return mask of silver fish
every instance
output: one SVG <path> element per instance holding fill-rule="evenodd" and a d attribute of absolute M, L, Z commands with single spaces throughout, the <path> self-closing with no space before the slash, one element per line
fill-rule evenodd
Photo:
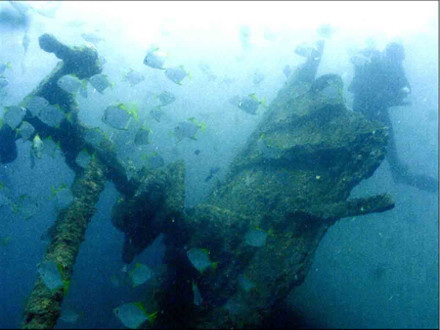
<path fill-rule="evenodd" d="M 76 93 L 82 87 L 82 83 L 78 78 L 71 75 L 64 75 L 64 76 L 59 79 L 58 78 L 57 84 L 60 88 L 69 93 Z"/>
<path fill-rule="evenodd" d="M 100 93 L 103 94 L 104 90 L 111 86 L 111 85 L 106 75 L 102 74 L 98 74 L 93 76 L 89 79 L 90 84 Z"/>
<path fill-rule="evenodd" d="M 130 69 L 130 71 L 124 75 L 124 80 L 128 81 L 130 84 L 130 86 L 133 86 L 138 84 L 144 80 L 145 80 L 145 76 L 140 73 L 135 71 L 132 69 Z"/>
<path fill-rule="evenodd" d="M 113 105 L 106 107 L 104 114 L 102 118 L 102 121 L 106 124 L 114 128 L 121 130 L 127 130 L 131 119 L 131 115 L 120 106 Z"/>
<path fill-rule="evenodd" d="M 0 63 L 0 75 L 1 75 L 7 70 L 5 69 L 10 69 L 11 67 L 11 66 L 10 62 L 6 62 L 8 63 Z"/>
<path fill-rule="evenodd" d="M 4 76 L 0 76 L 0 89 L 4 88 L 5 87 L 9 84 L 9 82 Z"/>
<path fill-rule="evenodd" d="M 176 97 L 171 93 L 167 91 L 165 91 L 161 93 L 158 95 L 159 102 L 160 101 L 162 106 L 164 106 L 168 105 L 172 103 L 176 100 Z"/>
<path fill-rule="evenodd" d="M 170 80 L 179 85 L 181 85 L 181 82 L 188 74 L 183 67 L 184 66 L 177 66 L 179 67 L 174 67 L 166 69 L 165 72 L 166 77 Z"/>
<path fill-rule="evenodd" d="M 105 40 L 98 35 L 98 34 L 91 32 L 89 33 L 82 33 L 81 36 L 84 40 L 93 44 L 96 46 L 99 42 L 103 41 Z"/>
<path fill-rule="evenodd" d="M 168 55 L 164 53 L 159 51 L 159 48 L 155 48 L 148 51 L 144 59 L 143 63 L 148 66 L 157 69 L 164 69 L 164 67 L 163 66 Z"/>
<path fill-rule="evenodd" d="M 318 35 L 319 35 L 324 38 L 330 39 L 333 34 L 335 31 L 335 29 L 329 24 L 322 24 L 317 30 Z"/>
<path fill-rule="evenodd" d="M 180 122 L 179 121 L 178 126 L 175 127 L 174 132 L 176 137 L 179 142 L 183 139 L 185 138 L 196 139 L 195 135 L 199 128 L 199 126 L 198 126 L 192 122 Z"/>
<path fill-rule="evenodd" d="M 286 77 L 287 78 L 291 75 L 292 71 L 289 65 L 286 65 L 283 69 L 283 73 Z"/>

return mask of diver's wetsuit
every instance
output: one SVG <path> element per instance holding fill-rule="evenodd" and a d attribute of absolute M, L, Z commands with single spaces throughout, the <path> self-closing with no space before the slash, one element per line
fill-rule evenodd
<path fill-rule="evenodd" d="M 392 43 L 387 46 L 386 52 L 382 53 L 375 50 L 365 50 L 360 53 L 370 61 L 363 65 L 355 65 L 355 75 L 348 90 L 354 94 L 353 105 L 353 110 L 361 113 L 370 120 L 376 120 L 381 122 L 388 127 L 389 132 L 387 150 L 387 159 L 390 166 L 393 179 L 395 182 L 408 184 L 423 190 L 433 192 L 438 191 L 438 180 L 428 176 L 411 174 L 406 165 L 402 163 L 398 156 L 395 141 L 392 123 L 389 115 L 388 108 L 394 106 L 400 106 L 409 104 L 403 100 L 411 91 L 410 86 L 405 74 L 402 64 L 404 57 L 403 47 L 397 43 Z"/>
<path fill-rule="evenodd" d="M 10 163 L 16 159 L 17 155 L 17 149 L 15 141 L 15 132 L 5 123 L 0 129 L 0 164 Z"/>

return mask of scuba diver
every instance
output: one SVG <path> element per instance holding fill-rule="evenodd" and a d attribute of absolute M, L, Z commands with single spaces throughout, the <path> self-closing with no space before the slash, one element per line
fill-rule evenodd
<path fill-rule="evenodd" d="M 385 51 L 381 52 L 373 48 L 367 48 L 354 55 L 351 60 L 354 66 L 355 75 L 351 84 L 348 90 L 354 94 L 353 103 L 353 111 L 362 113 L 367 119 L 380 121 L 387 127 L 389 132 L 386 158 L 389 164 L 394 182 L 407 184 L 429 192 L 434 192 L 438 191 L 438 180 L 432 177 L 422 175 L 418 175 L 411 173 L 408 167 L 398 157 L 392 124 L 388 109 L 393 106 L 398 106 L 411 105 L 405 99 L 411 92 L 411 88 L 404 71 L 402 63 L 405 57 L 404 49 L 402 45 L 393 41 L 387 45 Z"/>

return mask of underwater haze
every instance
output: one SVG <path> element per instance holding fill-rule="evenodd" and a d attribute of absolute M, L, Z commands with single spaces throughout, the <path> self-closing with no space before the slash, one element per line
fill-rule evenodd
<path fill-rule="evenodd" d="M 204 202 L 213 190 L 227 180 L 231 162 L 244 147 L 280 90 L 299 67 L 316 53 L 316 41 L 324 40 L 325 44 L 316 77 L 328 74 L 340 75 L 343 83 L 343 96 L 349 111 L 353 111 L 355 94 L 348 89 L 355 76 L 355 65 L 372 60 L 354 56 L 366 48 L 383 52 L 391 42 L 403 45 L 405 52 L 403 66 L 411 91 L 406 100 L 408 104 L 390 107 L 389 111 L 398 157 L 412 173 L 438 180 L 438 3 L 429 1 L 339 2 L 329 1 L 293 2 L 245 1 L 241 2 L 55 1 L 0 1 L 0 128 L 13 129 L 17 153 L 14 159 L 0 158 L 0 328 L 19 328 L 22 324 L 25 304 L 40 276 L 48 287 L 58 288 L 64 284 L 52 262 L 42 262 L 51 240 L 51 228 L 60 212 L 74 201 L 71 191 L 76 169 L 86 168 L 92 157 L 85 150 L 75 158 L 76 167 L 72 167 L 59 144 L 50 138 L 38 139 L 21 115 L 22 101 L 53 73 L 61 58 L 40 48 L 39 37 L 47 33 L 69 47 L 86 47 L 97 51 L 102 72 L 89 79 L 68 75 L 56 81 L 60 91 L 73 95 L 78 105 L 78 121 L 89 127 L 98 128 L 114 145 L 117 158 L 124 166 L 129 181 L 139 168 L 162 169 L 179 159 L 185 163 L 185 209 L 194 208 Z M 438 188 L 432 191 L 394 180 L 389 160 L 385 159 L 374 173 L 351 191 L 350 198 L 385 193 L 392 195 L 396 207 L 385 212 L 343 218 L 330 227 L 320 242 L 304 281 L 287 296 L 288 312 L 296 322 L 290 324 L 284 315 L 275 316 L 278 327 L 331 328 L 439 328 Z M 141 328 L 151 315 L 129 303 L 144 301 L 164 266 L 165 241 L 162 234 L 127 263 L 122 259 L 126 236 L 112 221 L 112 209 L 120 197 L 117 185 L 108 180 L 102 192 L 78 254 L 56 328 Z M 51 128 L 58 128 L 62 120 L 71 120 L 40 99 L 33 99 L 34 104 L 26 103 L 23 111 L 39 113 L 36 117 Z M 215 269 L 216 264 L 199 250 L 187 250 L 189 258 L 196 270 Z M 243 238 L 243 242 L 258 249 L 272 234 L 259 232 L 260 228 Z M 192 282 L 194 306 L 204 306 L 203 287 Z M 0 152 L 6 153 L 6 138 L 0 134 Z"/>

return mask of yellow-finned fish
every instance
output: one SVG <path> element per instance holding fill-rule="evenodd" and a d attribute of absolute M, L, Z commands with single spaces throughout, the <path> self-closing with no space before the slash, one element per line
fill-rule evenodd
<path fill-rule="evenodd" d="M 32 142 L 31 153 L 31 168 L 34 168 L 35 164 L 35 157 L 39 159 L 43 158 L 42 157 L 42 153 L 44 148 L 44 144 L 38 134 L 36 134 Z"/>

